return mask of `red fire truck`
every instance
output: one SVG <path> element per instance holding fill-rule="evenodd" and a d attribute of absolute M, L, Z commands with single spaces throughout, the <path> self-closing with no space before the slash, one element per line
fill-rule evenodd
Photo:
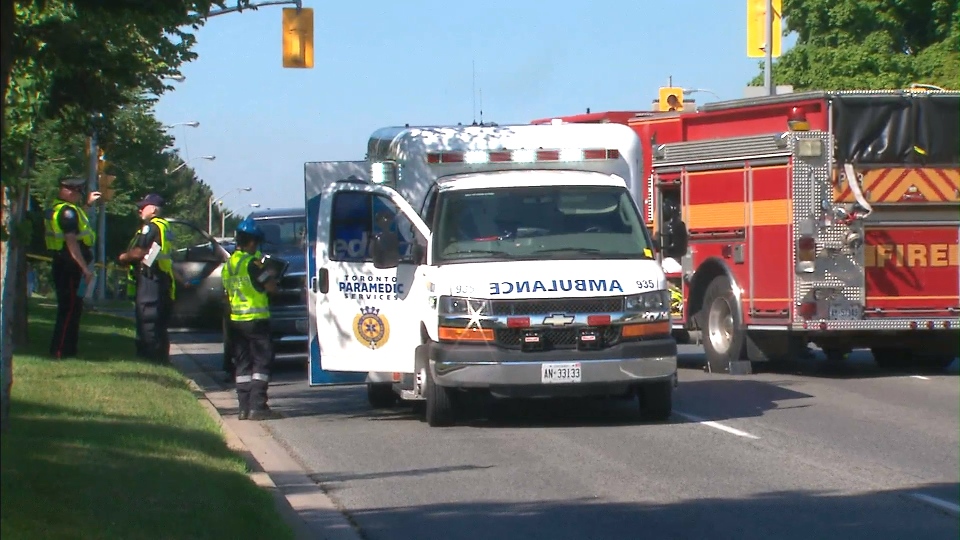
<path fill-rule="evenodd" d="M 631 125 L 643 142 L 644 193 L 634 194 L 660 244 L 660 257 L 679 294 L 674 315 L 676 331 L 701 330 L 709 370 L 716 372 L 740 371 L 751 362 L 787 360 L 803 353 L 811 341 L 836 362 L 854 348 L 870 348 L 879 367 L 898 369 L 941 369 L 952 363 L 960 350 L 960 267 L 957 260 L 960 231 L 960 91 L 898 91 L 807 92 L 716 102 L 677 112 L 621 111 L 549 118 L 531 122 L 613 122 Z"/>

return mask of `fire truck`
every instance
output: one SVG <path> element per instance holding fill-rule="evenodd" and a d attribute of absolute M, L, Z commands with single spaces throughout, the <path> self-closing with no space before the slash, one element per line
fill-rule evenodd
<path fill-rule="evenodd" d="M 960 92 L 912 89 L 897 91 L 803 92 L 717 102 L 671 111 L 619 111 L 547 118 L 530 123 L 627 123 L 642 140 L 642 189 L 634 195 L 658 243 L 658 256 L 675 291 L 674 328 L 677 332 L 701 331 L 709 372 L 747 371 L 755 362 L 789 360 L 805 353 L 810 342 L 820 347 L 830 361 L 840 361 L 854 348 L 869 348 L 881 369 L 943 369 L 954 361 L 960 347 L 960 270 L 957 251 L 960 232 Z"/>

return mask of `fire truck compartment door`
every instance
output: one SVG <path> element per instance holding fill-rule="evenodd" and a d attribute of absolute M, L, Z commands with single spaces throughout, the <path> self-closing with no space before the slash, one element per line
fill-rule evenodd
<path fill-rule="evenodd" d="M 320 359 L 320 347 L 317 330 L 318 324 L 323 324 L 322 317 L 318 318 L 316 309 L 320 286 L 318 278 L 317 249 L 319 239 L 329 239 L 329 225 L 321 227 L 319 216 L 321 198 L 328 187 L 339 181 L 350 179 L 360 182 L 368 182 L 371 177 L 369 163 L 365 161 L 332 161 L 305 163 L 305 182 L 304 186 L 307 222 L 307 249 L 306 260 L 308 280 L 306 284 L 307 291 L 307 306 L 309 315 L 308 328 L 308 380 L 310 385 L 361 384 L 366 378 L 366 374 L 333 372 L 322 369 Z"/>
<path fill-rule="evenodd" d="M 313 247 L 318 284 L 311 308 L 315 316 L 312 321 L 316 333 L 320 368 L 326 372 L 359 372 L 413 373 L 416 347 L 420 344 L 422 311 L 427 309 L 425 279 L 418 261 L 414 260 L 413 243 L 427 244 L 429 231 L 414 209 L 395 191 L 387 187 L 369 183 L 341 182 L 326 185 L 319 202 L 317 236 Z M 376 232 L 391 232 L 400 236 L 400 265 L 393 268 L 375 268 L 371 251 L 371 239 Z"/>

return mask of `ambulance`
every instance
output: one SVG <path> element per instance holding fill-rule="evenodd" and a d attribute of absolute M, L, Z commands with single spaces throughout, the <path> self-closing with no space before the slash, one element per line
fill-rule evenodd
<path fill-rule="evenodd" d="M 308 305 L 310 313 L 310 381 L 314 386 L 363 376 L 371 406 L 385 408 L 398 400 L 419 401 L 430 426 L 454 425 L 466 393 L 479 392 L 498 398 L 541 398 L 585 396 L 616 396 L 637 399 L 642 418 L 663 421 L 671 415 L 673 390 L 677 384 L 677 343 L 671 336 L 670 295 L 645 222 L 631 194 L 638 188 L 641 161 L 639 137 L 624 125 L 477 125 L 449 127 L 403 127 L 379 129 L 370 137 L 366 161 L 305 163 L 305 189 L 308 235 Z"/>

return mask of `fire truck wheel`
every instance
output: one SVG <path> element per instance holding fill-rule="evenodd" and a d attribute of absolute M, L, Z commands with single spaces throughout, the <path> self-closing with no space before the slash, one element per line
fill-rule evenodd
<path fill-rule="evenodd" d="M 391 383 L 367 383 L 367 393 L 368 403 L 374 408 L 388 408 L 393 406 L 398 401 L 398 396 L 393 390 Z"/>
<path fill-rule="evenodd" d="M 425 407 L 425 418 L 429 426 L 434 427 L 449 426 L 455 423 L 455 413 L 453 401 L 452 390 L 435 384 L 430 373 L 430 369 L 427 369 L 424 393 L 426 402 Z"/>
<path fill-rule="evenodd" d="M 942 354 L 931 353 L 929 354 L 916 354 L 914 360 L 915 365 L 921 370 L 926 372 L 935 373 L 943 371 L 951 365 L 956 360 L 956 355 L 944 353 Z"/>
<path fill-rule="evenodd" d="M 710 283 L 705 292 L 701 314 L 700 327 L 704 334 L 703 340 L 709 372 L 728 373 L 730 362 L 740 361 L 743 356 L 746 338 L 740 306 L 733 292 L 731 282 L 727 276 L 718 276 Z"/>

